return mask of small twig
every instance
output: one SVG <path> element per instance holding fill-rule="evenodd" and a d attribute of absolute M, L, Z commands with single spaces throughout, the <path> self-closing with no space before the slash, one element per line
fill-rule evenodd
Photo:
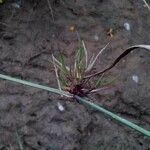
<path fill-rule="evenodd" d="M 147 4 L 146 0 L 143 0 L 143 1 L 149 10 L 150 12 L 150 7 L 148 3 Z"/>
<path fill-rule="evenodd" d="M 50 10 L 52 19 L 54 23 L 54 16 L 51 4 L 49 0 L 47 0 L 48 6 Z"/>

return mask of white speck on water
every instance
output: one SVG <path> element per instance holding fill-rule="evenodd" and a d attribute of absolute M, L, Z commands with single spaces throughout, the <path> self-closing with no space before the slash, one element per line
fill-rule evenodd
<path fill-rule="evenodd" d="M 121 61 L 124 63 L 127 61 L 124 59 Z"/>
<path fill-rule="evenodd" d="M 21 6 L 17 3 L 12 3 L 12 6 L 15 8 L 19 9 L 20 7 Z"/>
<path fill-rule="evenodd" d="M 125 21 L 124 26 L 127 31 L 130 31 L 131 29 L 130 25 L 127 21 L 126 23 Z"/>
<path fill-rule="evenodd" d="M 96 33 L 94 36 L 94 40 L 97 41 L 99 40 L 99 37 Z"/>
<path fill-rule="evenodd" d="M 139 81 L 139 77 L 136 75 L 132 75 L 132 80 L 136 83 L 140 82 Z"/>
<path fill-rule="evenodd" d="M 66 110 L 65 109 L 62 104 L 58 102 L 57 104 L 58 110 L 62 112 L 62 111 Z"/>

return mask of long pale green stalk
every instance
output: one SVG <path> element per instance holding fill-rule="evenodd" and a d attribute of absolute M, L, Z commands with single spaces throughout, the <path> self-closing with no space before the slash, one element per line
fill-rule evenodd
<path fill-rule="evenodd" d="M 85 99 L 78 96 L 75 96 L 75 97 L 79 102 L 92 108 L 98 111 L 102 112 L 106 114 L 112 118 L 123 124 L 136 130 L 140 132 L 141 133 L 142 133 L 147 136 L 150 137 L 150 131 L 147 130 L 141 127 L 140 127 L 137 125 L 121 117 L 120 117 L 117 115 L 105 109 L 100 106 L 98 106 L 98 105 L 86 100 Z"/>
<path fill-rule="evenodd" d="M 105 109 L 100 106 L 98 106 L 98 105 L 86 100 L 87 99 L 84 99 L 78 96 L 74 96 L 81 104 L 86 105 L 96 110 L 108 115 L 110 117 L 127 126 L 132 128 L 146 136 L 150 137 L 150 131 L 147 130 L 123 118 Z M 22 80 L 8 76 L 1 74 L 0 73 L 0 78 L 3 79 L 15 82 L 26 85 L 37 88 L 49 91 L 54 93 L 63 95 L 68 97 L 72 97 L 73 96 L 67 93 L 67 92 L 45 86 L 33 83 L 23 80 Z"/>
<path fill-rule="evenodd" d="M 150 12 L 150 7 L 146 0 L 143 0 L 143 2 L 144 2 L 146 6 L 149 10 Z"/>
<path fill-rule="evenodd" d="M 27 81 L 15 78 L 1 74 L 0 73 L 0 78 L 11 81 L 16 82 L 21 84 L 30 86 L 36 88 L 48 91 L 58 94 L 63 95 L 67 97 L 72 97 L 72 95 L 67 92 L 63 91 L 58 89 L 52 88 L 45 86 L 37 84 Z"/>

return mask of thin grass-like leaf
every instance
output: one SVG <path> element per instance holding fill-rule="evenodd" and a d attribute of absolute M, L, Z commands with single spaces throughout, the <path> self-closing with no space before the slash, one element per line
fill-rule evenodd
<path fill-rule="evenodd" d="M 67 70 L 67 66 L 65 64 L 64 58 L 63 54 L 60 54 L 60 61 L 62 65 L 62 69 L 67 76 L 69 69 L 69 67 Z"/>
<path fill-rule="evenodd" d="M 55 62 L 55 64 L 56 62 L 58 66 L 62 67 L 62 63 L 57 59 L 55 58 L 53 54 L 52 53 L 52 58 Z"/>
<path fill-rule="evenodd" d="M 115 78 L 111 78 L 107 79 L 109 78 L 104 78 L 100 80 L 98 80 L 100 81 L 96 83 L 96 87 L 99 88 L 100 87 L 109 86 L 113 84 L 117 79 L 117 77 L 113 77 Z"/>
<path fill-rule="evenodd" d="M 63 56 L 61 56 L 61 60 L 60 61 L 57 59 L 52 55 L 52 58 L 53 62 L 52 62 L 54 66 L 56 76 L 59 89 L 60 89 L 61 91 L 62 87 L 66 87 L 68 85 L 67 81 L 67 77 L 69 73 L 69 71 L 68 71 L 70 68 L 66 66 L 65 65 Z M 58 72 L 59 70 L 59 74 Z"/>
<path fill-rule="evenodd" d="M 61 83 L 62 87 L 62 88 L 68 86 L 68 81 L 67 83 L 68 79 L 67 81 L 67 76 L 60 72 L 59 75 L 59 79 Z"/>
<path fill-rule="evenodd" d="M 104 74 L 102 74 L 99 78 L 96 83 L 96 88 L 98 85 L 102 80 L 104 76 Z"/>
<path fill-rule="evenodd" d="M 52 54 L 53 63 L 55 71 L 56 78 L 59 90 L 63 90 L 61 88 L 60 79 L 59 81 L 58 71 L 55 63 L 54 56 Z"/>
<path fill-rule="evenodd" d="M 57 59 L 52 55 L 53 58 L 55 62 L 56 68 L 57 66 L 60 70 L 64 70 L 63 69 L 64 65 L 63 67 L 64 63 L 63 65 L 62 62 Z M 66 66 L 65 66 L 68 72 L 70 69 L 70 68 Z"/>
<path fill-rule="evenodd" d="M 88 68 L 91 63 L 92 65 L 93 60 L 94 62 L 95 55 L 93 54 L 89 62 L 89 64 L 87 68 L 86 70 L 87 72 L 87 69 L 90 70 Z"/>
<path fill-rule="evenodd" d="M 148 1 L 144 0 L 143 1 L 150 12 L 150 5 L 146 2 Z"/>
<path fill-rule="evenodd" d="M 150 45 L 135 45 L 130 47 L 131 48 L 143 48 L 149 50 L 150 50 Z M 129 48 L 128 47 L 128 49 L 129 49 Z"/>
<path fill-rule="evenodd" d="M 82 45 L 84 50 L 85 56 L 85 65 L 86 69 L 87 67 L 88 63 L 87 65 L 88 61 L 88 56 L 87 49 L 86 49 L 84 41 L 82 39 Z"/>
<path fill-rule="evenodd" d="M 109 89 L 111 87 L 100 87 L 102 88 L 97 88 L 93 90 L 91 90 L 91 93 L 95 93 L 100 91 L 103 92 L 105 90 Z"/>
<path fill-rule="evenodd" d="M 78 65 L 79 65 L 85 56 L 85 51 L 82 44 L 81 44 L 77 52 L 75 60 L 77 65 Z M 79 66 L 77 66 L 77 67 L 78 67 Z"/>
<path fill-rule="evenodd" d="M 20 150 L 24 150 L 23 144 L 19 135 L 18 136 L 18 132 L 16 132 L 16 139 L 18 143 Z"/>
<path fill-rule="evenodd" d="M 86 65 L 83 61 L 86 56 L 87 58 L 86 54 L 87 56 L 86 52 L 87 54 L 86 50 L 83 45 L 85 44 L 82 43 L 79 48 L 75 57 L 74 72 L 74 76 L 77 80 L 81 80 L 83 72 L 85 72 L 85 67 Z"/>
<path fill-rule="evenodd" d="M 109 44 L 109 42 L 105 47 L 100 50 L 98 54 L 97 54 L 93 60 L 93 61 L 90 62 L 86 70 L 86 72 L 89 72 L 93 67 L 96 61 L 100 55 L 101 53 L 102 55 L 102 53 L 106 48 Z"/>
<path fill-rule="evenodd" d="M 135 45 L 133 46 L 132 46 L 128 48 L 116 59 L 115 60 L 110 66 L 103 70 L 98 72 L 84 77 L 84 79 L 90 78 L 96 76 L 97 76 L 106 72 L 113 68 L 118 62 L 132 51 L 137 49 L 140 48 L 144 48 L 146 50 L 150 50 L 150 45 Z"/>

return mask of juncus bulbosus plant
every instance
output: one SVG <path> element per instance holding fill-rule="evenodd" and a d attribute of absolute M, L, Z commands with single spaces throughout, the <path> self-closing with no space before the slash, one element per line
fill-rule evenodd
<path fill-rule="evenodd" d="M 62 95 L 68 97 L 73 97 L 81 104 L 83 104 L 92 108 L 107 115 L 121 123 L 127 126 L 132 128 L 146 136 L 150 137 L 150 131 L 147 130 L 117 115 L 98 105 L 91 102 L 86 98 L 87 99 L 83 98 L 82 97 L 85 96 L 93 91 L 95 91 L 100 90 L 96 88 L 92 89 L 86 86 L 85 86 L 89 81 L 91 79 L 96 76 L 102 75 L 104 73 L 108 71 L 116 65 L 119 61 L 133 50 L 139 48 L 143 48 L 149 50 L 150 50 L 150 45 L 137 45 L 130 47 L 123 52 L 110 66 L 103 70 L 95 73 L 92 73 L 91 66 L 92 68 L 95 63 L 95 62 L 100 54 L 99 54 L 91 59 L 90 63 L 87 63 L 89 65 L 81 64 L 82 59 L 79 59 L 81 49 L 76 55 L 75 63 L 73 69 L 73 71 L 68 67 L 65 65 L 63 56 L 59 62 L 53 55 L 53 61 L 55 69 L 57 79 L 59 87 L 59 89 L 57 89 L 33 83 L 28 81 L 22 80 L 5 75 L 1 74 L 0 73 L 0 78 L 6 80 L 11 81 L 25 85 L 36 88 L 48 91 L 54 93 Z M 85 54 L 80 58 L 85 58 L 85 64 L 88 59 L 87 54 Z M 81 70 L 80 66 L 87 66 L 82 68 L 85 70 Z M 88 68 L 88 66 L 90 68 L 88 73 L 87 69 Z M 83 42 L 83 46 L 82 48 L 84 48 L 85 47 Z M 88 53 L 83 49 L 85 51 L 84 53 Z M 101 50 L 99 53 L 103 52 Z M 63 68 L 64 69 L 66 70 L 64 72 Z M 61 90 L 64 89 L 65 91 Z M 80 95 L 82 96 L 81 98 Z"/>
<path fill-rule="evenodd" d="M 149 50 L 150 50 L 150 45 L 136 45 L 128 48 L 118 57 L 115 60 L 110 66 L 105 69 L 101 71 L 97 71 L 96 73 L 92 73 L 92 69 L 94 66 L 97 60 L 104 50 L 107 48 L 108 44 L 98 52 L 98 54 L 94 56 L 94 55 L 89 59 L 88 53 L 86 48 L 85 45 L 84 41 L 81 41 L 81 43 L 77 52 L 75 56 L 74 66 L 72 68 L 67 66 L 65 63 L 64 58 L 64 57 L 61 53 L 60 59 L 55 58 L 52 54 L 52 57 L 54 66 L 57 80 L 59 89 L 62 90 L 68 91 L 69 93 L 73 95 L 77 95 L 83 97 L 87 96 L 87 94 L 91 93 L 96 92 L 102 88 L 102 87 L 106 86 L 114 81 L 114 79 L 112 80 L 109 79 L 108 82 L 103 83 L 102 78 L 103 74 L 113 68 L 121 59 L 127 55 L 132 51 L 138 48 L 143 48 Z M 99 76 L 99 79 L 95 81 L 95 83 L 91 85 L 91 81 L 95 76 Z"/>

